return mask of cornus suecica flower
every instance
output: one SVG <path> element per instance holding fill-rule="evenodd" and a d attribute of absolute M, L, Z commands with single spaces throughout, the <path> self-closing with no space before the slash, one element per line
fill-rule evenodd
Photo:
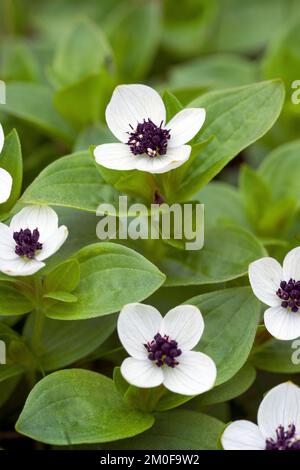
<path fill-rule="evenodd" d="M 221 438 L 222 446 L 226 450 L 300 450 L 300 391 L 299 387 L 290 382 L 278 385 L 268 392 L 265 396 L 259 407 L 257 419 L 258 425 L 246 420 L 242 420 L 231 423 L 225 430 Z"/>
<path fill-rule="evenodd" d="M 190 305 L 179 306 L 169 311 L 164 318 L 154 307 L 143 304 L 135 303 L 124 306 L 119 316 L 118 323 L 118 335 L 123 346 L 132 357 L 126 358 L 121 365 L 121 372 L 123 376 L 130 384 L 143 388 L 149 388 L 158 386 L 162 384 L 173 392 L 185 395 L 195 395 L 205 392 L 213 387 L 216 377 L 216 367 L 214 361 L 206 355 L 200 352 L 190 351 L 200 341 L 204 328 L 204 323 L 200 310 L 194 306 Z"/>
<path fill-rule="evenodd" d="M 13 181 L 11 176 L 5 169 L 1 168 L 0 169 L 0 204 L 4 203 L 5 202 L 9 199 L 11 192 L 12 187 L 12 183 Z M 2 127 L 0 123 L 0 154 L 2 150 L 4 143 L 4 135 Z"/>
<path fill-rule="evenodd" d="M 185 144 L 195 136 L 203 125 L 205 118 L 205 110 L 201 108 L 190 108 L 184 109 L 177 114 L 166 124 L 166 110 L 162 98 L 154 89 L 137 83 L 136 85 L 121 85 L 116 88 L 106 109 L 106 118 L 107 124 L 111 131 L 122 143 L 116 143 L 99 145 L 94 151 L 96 162 L 105 167 L 118 170 L 131 170 L 135 169 L 151 173 L 163 173 L 178 167 L 188 160 L 191 152 L 191 146 Z"/>
<path fill-rule="evenodd" d="M 252 289 L 257 298 L 270 307 L 264 314 L 264 320 L 267 330 L 276 338 L 282 340 L 291 340 L 300 337 L 300 246 L 288 252 L 283 262 L 283 268 L 275 259 L 268 257 L 263 258 L 250 264 L 249 269 L 249 277 Z"/>
<path fill-rule="evenodd" d="M 58 218 L 56 212 L 48 206 L 30 206 L 24 208 L 11 219 L 10 226 L 0 223 L 0 271 L 8 275 L 15 276 L 27 276 L 35 273 L 45 266 L 44 260 L 48 258 L 56 252 L 62 245 L 65 241 L 68 235 L 67 227 L 63 226 L 58 227 Z"/>

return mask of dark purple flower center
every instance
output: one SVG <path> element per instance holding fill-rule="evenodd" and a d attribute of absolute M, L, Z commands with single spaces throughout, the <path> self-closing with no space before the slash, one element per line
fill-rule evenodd
<path fill-rule="evenodd" d="M 42 250 L 42 245 L 39 241 L 40 234 L 37 228 L 32 231 L 28 229 L 22 229 L 18 232 L 13 232 L 13 238 L 16 243 L 15 252 L 17 254 L 20 256 L 24 256 L 29 259 L 33 259 L 37 250 Z"/>
<path fill-rule="evenodd" d="M 266 440 L 266 446 L 265 450 L 300 450 L 300 441 L 296 433 L 296 426 L 292 424 L 288 426 L 286 432 L 284 426 L 279 426 L 276 431 L 276 439 L 271 438 Z"/>
<path fill-rule="evenodd" d="M 294 312 L 297 312 L 300 306 L 300 281 L 296 281 L 291 278 L 288 282 L 284 281 L 281 281 L 280 286 L 276 293 L 278 297 L 282 300 L 281 305 L 282 307 L 287 308 Z"/>
<path fill-rule="evenodd" d="M 166 129 L 162 128 L 162 121 L 159 127 L 155 124 L 149 119 L 147 121 L 145 120 L 137 125 L 136 129 L 133 129 L 131 125 L 132 131 L 133 132 L 129 132 L 129 139 L 127 143 L 129 145 L 131 152 L 135 155 L 147 154 L 151 158 L 161 155 L 165 155 L 167 151 L 167 144 L 170 137 L 170 131 Z"/>
<path fill-rule="evenodd" d="M 148 356 L 149 360 L 154 361 L 159 368 L 165 365 L 173 368 L 180 363 L 175 359 L 183 353 L 178 347 L 177 341 L 172 340 L 167 336 L 161 336 L 158 332 L 152 341 L 144 345 L 148 352 Z"/>

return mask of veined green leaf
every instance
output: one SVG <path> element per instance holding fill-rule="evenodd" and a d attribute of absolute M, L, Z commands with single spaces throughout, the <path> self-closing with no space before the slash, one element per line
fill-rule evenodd
<path fill-rule="evenodd" d="M 106 315 L 119 311 L 126 303 L 143 301 L 163 284 L 165 277 L 158 269 L 144 257 L 132 250 L 123 246 L 111 243 L 99 243 L 85 247 L 76 256 L 80 266 L 81 276 L 79 286 L 72 292 L 79 300 L 75 303 L 54 303 L 46 308 L 46 313 L 49 318 L 67 320 L 84 319 Z"/>
<path fill-rule="evenodd" d="M 108 442 L 136 435 L 153 426 L 154 418 L 149 414 L 126 407 L 121 395 L 117 392 L 111 379 L 91 371 L 76 369 L 71 369 L 53 373 L 41 380 L 30 393 L 16 425 L 17 431 L 39 441 L 55 445 L 65 445 Z"/>

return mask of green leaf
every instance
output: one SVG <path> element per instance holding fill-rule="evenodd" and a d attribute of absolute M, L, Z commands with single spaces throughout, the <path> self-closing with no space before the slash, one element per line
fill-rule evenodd
<path fill-rule="evenodd" d="M 122 79 L 131 82 L 138 80 L 144 77 L 151 66 L 154 56 L 159 44 L 161 25 L 161 11 L 160 4 L 155 1 L 151 0 L 145 3 L 129 4 L 128 2 L 118 8 L 106 23 L 105 28 L 114 51 L 118 71 Z"/>
<path fill-rule="evenodd" d="M 232 378 L 242 367 L 245 363 L 250 353 L 254 341 L 257 328 L 260 317 L 260 303 L 253 294 L 251 288 L 247 287 L 239 287 L 233 288 L 225 289 L 197 296 L 185 302 L 188 304 L 196 305 L 202 312 L 204 319 L 205 327 L 203 336 L 200 341 L 197 349 L 203 352 L 209 356 L 215 361 L 217 369 L 217 378 L 216 385 L 222 384 Z"/>
<path fill-rule="evenodd" d="M 286 28 L 270 45 L 263 60 L 262 68 L 264 77 L 267 78 L 279 77 L 284 81 L 287 89 L 291 89 L 292 82 L 298 78 L 300 74 L 300 56 L 298 46 L 300 39 L 300 23 L 299 18 L 296 17 L 296 21 L 292 21 L 288 29 Z"/>
<path fill-rule="evenodd" d="M 298 204 L 296 200 L 287 197 L 280 200 L 272 204 L 265 213 L 263 218 L 261 218 L 258 229 L 260 233 L 264 236 L 268 237 L 277 237 L 278 235 L 282 237 L 286 240 L 286 233 L 294 219 L 297 213 L 298 208 Z"/>
<path fill-rule="evenodd" d="M 188 160 L 184 164 L 168 173 L 168 178 L 167 180 L 168 184 L 166 194 L 167 198 L 169 202 L 178 202 L 178 189 L 181 185 L 183 180 L 184 182 L 185 176 L 189 169 L 192 165 L 195 159 L 198 159 L 201 153 L 212 141 L 215 137 L 211 135 L 210 137 L 200 142 L 192 144 L 192 148 L 190 156 Z M 162 180 L 164 175 L 161 175 Z"/>
<path fill-rule="evenodd" d="M 107 71 L 103 70 L 97 74 L 88 76 L 81 79 L 58 90 L 54 96 L 54 106 L 61 115 L 74 126 L 81 127 L 104 120 L 104 111 L 113 89 L 115 85 L 115 80 Z"/>
<path fill-rule="evenodd" d="M 197 412 L 186 410 L 177 410 L 163 413 L 156 416 L 156 420 L 154 426 L 149 430 L 137 437 L 120 441 L 112 446 L 110 444 L 110 449 L 147 450 L 217 450 L 217 446 L 218 440 L 225 427 L 223 423 L 215 418 Z"/>
<path fill-rule="evenodd" d="M 259 226 L 261 219 L 270 206 L 272 197 L 271 192 L 271 188 L 257 172 L 247 165 L 243 165 L 240 174 L 240 189 L 247 215 L 253 226 L 255 227 Z"/>
<path fill-rule="evenodd" d="M 98 205 L 103 202 L 111 203 L 117 207 L 119 193 L 113 188 L 106 184 L 95 167 L 95 163 L 90 156 L 89 152 L 80 152 L 59 159 L 44 169 L 24 193 L 20 201 L 22 204 L 46 204 L 55 206 L 70 207 L 76 209 L 92 212 L 96 212 Z"/>
<path fill-rule="evenodd" d="M 166 122 L 170 121 L 175 115 L 183 109 L 183 107 L 179 100 L 170 92 L 167 90 L 165 90 L 162 97 L 166 108 Z"/>
<path fill-rule="evenodd" d="M 71 445 L 89 443 L 98 443 L 116 440 L 136 435 L 144 431 L 153 425 L 154 419 L 151 415 L 127 408 L 122 399 L 121 395 L 117 392 L 111 379 L 91 371 L 75 369 L 56 372 L 47 376 L 38 383 L 31 392 L 28 397 L 23 410 L 16 424 L 17 431 L 36 440 L 53 445 Z"/>
<path fill-rule="evenodd" d="M 222 0 L 219 4 L 218 26 L 213 34 L 209 38 L 208 47 L 213 50 L 224 51 L 231 51 L 251 53 L 259 52 L 270 41 L 272 41 L 284 26 L 288 18 L 293 18 L 293 15 L 297 14 L 297 3 L 284 0 L 275 0 L 270 2 L 269 0 L 251 0 L 251 2 L 242 2 L 239 0 Z M 268 23 L 271 27 L 265 27 Z"/>
<path fill-rule="evenodd" d="M 12 397 L 15 390 L 20 380 L 20 376 L 16 376 L 9 379 L 8 379 L 1 383 L 0 388 L 1 386 L 0 404 L 0 408 Z"/>
<path fill-rule="evenodd" d="M 111 133 L 107 127 L 103 124 L 98 123 L 87 127 L 80 132 L 75 142 L 73 151 L 76 152 L 83 151 L 87 151 L 92 146 L 96 146 L 99 144 L 108 143 L 112 143 L 116 141 L 116 139 Z"/>
<path fill-rule="evenodd" d="M 244 393 L 253 383 L 256 376 L 256 372 L 253 366 L 247 364 L 239 370 L 231 379 L 224 383 L 203 394 L 193 397 L 178 394 L 165 390 L 165 392 L 155 407 L 155 411 L 166 411 L 178 407 L 192 399 L 192 408 L 201 410 L 204 406 L 207 406 L 228 401 Z"/>
<path fill-rule="evenodd" d="M 130 386 L 128 382 L 124 379 L 120 371 L 120 367 L 115 367 L 113 373 L 113 380 L 116 388 L 120 394 L 124 396 Z"/>
<path fill-rule="evenodd" d="M 4 81 L 20 81 L 18 80 L 26 81 L 35 81 L 39 79 L 39 64 L 37 63 L 37 59 L 34 55 L 33 51 L 28 42 L 23 41 L 18 38 L 9 37 L 8 40 L 3 39 L 1 50 L 1 76 Z"/>
<path fill-rule="evenodd" d="M 246 85 L 257 81 L 257 67 L 254 61 L 232 54 L 216 54 L 218 55 L 203 56 L 190 62 L 177 65 L 171 69 L 170 79 L 169 83 L 172 88 L 179 89 L 191 87 L 202 87 L 210 89 L 217 89 L 229 87 Z"/>
<path fill-rule="evenodd" d="M 115 328 L 116 320 L 115 316 L 107 316 L 101 318 L 85 320 L 68 321 L 58 320 L 54 320 L 46 318 L 41 335 L 38 361 L 43 370 L 50 371 L 63 368 L 87 356 L 100 346 L 111 335 Z M 25 325 L 24 334 L 25 339 L 29 341 L 32 335 L 33 317 L 31 315 Z"/>
<path fill-rule="evenodd" d="M 61 84 L 68 85 L 77 81 L 89 75 L 96 74 L 100 71 L 103 66 L 112 64 L 112 54 L 108 42 L 100 29 L 90 21 L 86 19 L 81 18 L 75 20 L 71 26 L 63 36 L 58 44 L 53 61 L 53 71 Z"/>
<path fill-rule="evenodd" d="M 72 260 L 74 261 L 73 255 L 78 252 L 81 248 L 94 243 L 99 242 L 95 228 L 99 220 L 93 213 L 64 207 L 56 207 L 55 210 L 58 216 L 59 221 L 59 225 L 64 225 L 68 227 L 69 234 L 66 241 L 56 253 L 48 259 L 45 268 L 42 269 L 45 276 L 55 268 L 59 268 L 61 263 Z M 73 280 L 70 286 L 68 282 L 67 283 L 68 288 L 66 288 L 67 292 L 73 285 Z M 61 290 L 61 286 L 57 286 L 54 290 Z M 70 279 L 72 279 L 73 275 L 70 275 Z"/>
<path fill-rule="evenodd" d="M 162 41 L 165 48 L 177 57 L 187 57 L 197 55 L 205 43 L 207 36 L 211 42 L 211 30 L 214 26 L 215 19 L 218 12 L 218 2 L 214 0 L 190 0 L 184 3 L 184 8 L 174 8 L 174 4 L 173 0 L 166 0 L 163 2 L 164 8 L 164 25 Z"/>
<path fill-rule="evenodd" d="M 230 400 L 243 394 L 250 388 L 254 381 L 256 377 L 256 372 L 253 366 L 247 364 L 239 370 L 230 380 L 195 398 L 194 403 L 198 406 L 209 406 L 218 403 L 222 403 Z"/>
<path fill-rule="evenodd" d="M 24 341 L 22 337 L 16 332 L 8 326 L 1 322 L 0 325 L 0 340 L 4 341 L 6 348 L 6 365 L 0 365 L 0 382 L 8 379 L 22 375 L 27 369 L 32 369 L 36 367 L 36 360 L 33 356 L 27 345 Z"/>
<path fill-rule="evenodd" d="M 272 338 L 255 349 L 255 351 L 251 359 L 254 365 L 259 369 L 275 373 L 286 373 L 291 374 L 300 372 L 300 344 L 299 340 L 289 341 L 280 341 Z"/>
<path fill-rule="evenodd" d="M 14 117 L 20 118 L 41 129 L 52 136 L 61 138 L 68 143 L 73 141 L 74 133 L 72 129 L 55 110 L 52 103 L 53 93 L 49 87 L 40 84 L 24 82 L 7 83 L 6 90 L 7 100 L 5 105 L 0 108 L 3 112 Z"/>
<path fill-rule="evenodd" d="M 130 249 L 123 246 L 111 243 L 99 243 L 85 247 L 75 256 L 80 265 L 81 276 L 80 283 L 73 293 L 79 300 L 75 303 L 65 304 L 57 303 L 50 306 L 46 309 L 47 316 L 51 318 L 70 320 L 90 318 L 110 314 L 119 311 L 125 303 L 138 302 L 148 297 L 163 284 L 165 277 L 157 268 L 144 257 Z"/>
<path fill-rule="evenodd" d="M 259 174 L 272 188 L 272 194 L 275 201 L 279 201 L 287 197 L 292 198 L 299 202 L 300 202 L 300 184 L 299 186 L 300 170 L 299 156 L 300 150 L 300 139 L 281 146 L 272 151 L 263 161 L 258 170 Z"/>
<path fill-rule="evenodd" d="M 50 291 L 43 295 L 43 298 L 55 300 L 63 302 L 70 303 L 77 302 L 77 297 L 69 292 L 61 291 L 53 291 L 55 292 Z"/>
<path fill-rule="evenodd" d="M 195 397 L 191 396 L 188 396 L 174 393 L 166 389 L 165 389 L 164 393 L 158 402 L 155 407 L 155 411 L 167 411 L 178 407 L 193 399 Z"/>
<path fill-rule="evenodd" d="M 157 183 L 154 177 L 151 173 L 144 172 L 136 170 L 132 170 L 126 171 L 109 169 L 101 165 L 97 165 L 97 169 L 103 179 L 110 185 L 114 186 L 118 191 L 135 197 L 149 204 L 153 203 L 155 191 L 158 189 Z"/>
<path fill-rule="evenodd" d="M 155 194 L 156 191 L 159 191 L 157 185 L 156 181 L 153 176 L 149 173 L 144 172 L 136 170 L 131 171 L 125 171 L 121 177 L 114 183 L 114 187 L 119 191 L 126 194 L 139 199 L 149 205 L 154 202 Z M 103 173 L 104 172 L 100 170 Z"/>
<path fill-rule="evenodd" d="M 27 313 L 31 311 L 33 307 L 30 301 L 25 297 L 12 285 L 5 285 L 1 284 L 0 287 L 0 315 L 19 315 Z"/>
<path fill-rule="evenodd" d="M 64 262 L 56 267 L 45 277 L 44 282 L 44 288 L 47 293 L 51 292 L 55 292 L 59 291 L 63 286 L 63 290 L 67 292 L 71 292 L 78 286 L 80 279 L 80 267 L 78 261 L 75 259 L 71 259 Z"/>
<path fill-rule="evenodd" d="M 20 196 L 22 185 L 23 171 L 22 154 L 20 141 L 17 133 L 14 129 L 10 134 L 6 136 L 3 149 L 0 155 L 0 167 L 3 168 L 9 172 L 13 179 L 13 184 L 11 193 L 9 199 L 5 203 L 0 205 L 0 209 L 1 213 L 5 213 L 9 211 L 13 206 Z"/>
<path fill-rule="evenodd" d="M 284 101 L 284 89 L 282 83 L 276 80 L 246 86 L 207 93 L 193 101 L 189 106 L 206 108 L 207 114 L 206 120 L 200 134 L 201 141 L 213 135 L 216 136 L 207 147 L 201 151 L 199 158 L 194 160 L 179 191 L 178 200 L 189 199 L 194 193 L 205 185 L 223 169 L 225 165 L 244 149 L 261 137 L 270 129 L 279 116 Z"/>
<path fill-rule="evenodd" d="M 205 227 L 207 230 L 218 225 L 226 223 L 233 223 L 249 229 L 250 226 L 246 216 L 244 208 L 240 194 L 235 187 L 226 183 L 217 181 L 213 181 L 196 194 L 195 198 L 203 203 L 205 207 Z"/>
<path fill-rule="evenodd" d="M 201 250 L 195 251 L 189 251 L 177 250 L 171 247 L 165 248 L 161 261 L 157 263 L 167 276 L 166 286 L 179 286 L 217 283 L 231 280 L 242 276 L 246 274 L 250 263 L 266 255 L 265 250 L 259 240 L 253 236 L 250 232 L 236 226 L 224 226 L 213 227 L 205 232 L 204 246 Z"/>
<path fill-rule="evenodd" d="M 0 383 L 1 383 L 0 387 L 2 388 L 2 382 L 12 378 L 17 377 L 24 373 L 26 369 L 23 365 L 19 364 L 6 364 L 2 365 L 1 363 L 0 370 Z"/>
<path fill-rule="evenodd" d="M 261 229 L 265 234 L 277 237 L 279 232 L 286 239 L 286 231 L 290 226 L 298 209 L 300 200 L 299 182 L 300 172 L 299 158 L 300 146 L 300 140 L 283 145 L 272 151 L 264 160 L 260 166 L 258 171 L 260 175 L 272 189 L 273 202 L 266 212 L 264 217 L 261 221 Z"/>

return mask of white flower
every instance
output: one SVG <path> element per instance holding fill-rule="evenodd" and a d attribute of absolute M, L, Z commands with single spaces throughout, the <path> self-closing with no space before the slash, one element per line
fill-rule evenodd
<path fill-rule="evenodd" d="M 118 323 L 118 335 L 123 346 L 132 357 L 126 358 L 121 365 L 121 372 L 123 376 L 130 384 L 143 388 L 149 388 L 158 386 L 162 384 L 168 389 L 176 393 L 193 396 L 205 392 L 213 387 L 216 377 L 216 367 L 214 362 L 208 355 L 190 350 L 198 344 L 204 329 L 204 322 L 200 310 L 193 305 L 183 305 L 170 310 L 164 318 L 154 307 L 143 304 L 135 303 L 124 306 L 119 316 Z"/>
<path fill-rule="evenodd" d="M 35 273 L 46 265 L 43 261 L 55 253 L 62 245 L 65 241 L 68 235 L 67 227 L 63 226 L 58 227 L 58 218 L 56 212 L 48 206 L 30 206 L 24 208 L 11 219 L 10 226 L 0 223 L 0 271 L 8 275 L 15 276 L 27 276 Z"/>
<path fill-rule="evenodd" d="M 205 110 L 201 108 L 192 108 L 184 109 L 177 114 L 166 124 L 166 110 L 162 98 L 155 90 L 145 85 L 119 85 L 114 91 L 111 99 L 106 109 L 106 120 L 111 132 L 123 143 L 116 143 L 99 145 L 94 151 L 96 162 L 105 167 L 118 170 L 131 170 L 135 169 L 151 173 L 163 173 L 178 167 L 188 160 L 191 152 L 191 146 L 185 144 L 195 136 L 201 128 L 205 119 Z"/>
<path fill-rule="evenodd" d="M 4 203 L 5 202 L 9 199 L 11 192 L 12 187 L 12 183 L 13 181 L 11 176 L 5 169 L 1 168 L 0 169 L 0 204 Z M 2 127 L 0 123 L 0 154 L 2 150 L 4 143 L 4 135 Z"/>
<path fill-rule="evenodd" d="M 300 246 L 287 253 L 282 266 L 275 259 L 268 257 L 263 258 L 250 264 L 249 269 L 249 277 L 252 289 L 257 298 L 270 307 L 264 314 L 264 320 L 267 330 L 276 338 L 282 340 L 291 340 L 300 337 Z"/>
<path fill-rule="evenodd" d="M 259 407 L 257 420 L 258 425 L 246 420 L 242 420 L 231 423 L 225 430 L 221 439 L 222 445 L 225 450 L 300 450 L 300 391 L 299 387 L 290 382 L 278 385 L 268 392 L 265 396 Z"/>

